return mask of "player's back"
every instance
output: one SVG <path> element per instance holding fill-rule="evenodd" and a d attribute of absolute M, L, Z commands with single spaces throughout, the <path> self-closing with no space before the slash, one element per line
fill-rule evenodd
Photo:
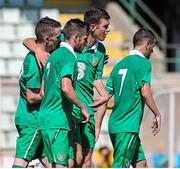
<path fill-rule="evenodd" d="M 111 115 L 109 124 L 110 124 L 111 131 L 114 132 L 118 130 L 118 132 L 138 132 L 139 130 L 139 126 L 141 122 L 144 105 L 144 101 L 142 100 L 141 93 L 140 89 L 141 89 L 143 82 L 143 77 L 144 79 L 146 75 L 147 74 L 143 71 L 150 66 L 150 64 L 149 60 L 144 57 L 137 55 L 129 55 L 122 60 L 114 67 L 110 76 L 110 78 L 112 81 L 112 86 L 114 93 L 114 99 L 115 105 L 113 111 Z M 119 126 L 119 130 L 114 127 L 116 122 L 117 122 L 116 126 Z M 110 82 L 107 82 L 107 88 L 109 83 Z M 129 123 L 133 124 L 134 125 L 129 125 Z"/>
<path fill-rule="evenodd" d="M 72 111 L 72 103 L 68 102 L 66 98 L 63 95 L 61 89 L 61 82 L 62 78 L 69 75 L 71 77 L 73 84 L 76 80 L 77 72 L 77 62 L 75 57 L 68 49 L 64 47 L 60 47 L 52 53 L 50 57 L 49 57 L 45 66 L 44 73 L 44 95 L 41 106 L 39 116 L 41 120 L 40 125 L 40 129 L 46 128 L 49 127 L 49 128 L 58 127 L 69 129 L 68 121 L 68 117 Z M 48 119 L 46 118 L 46 114 L 50 118 Z"/>

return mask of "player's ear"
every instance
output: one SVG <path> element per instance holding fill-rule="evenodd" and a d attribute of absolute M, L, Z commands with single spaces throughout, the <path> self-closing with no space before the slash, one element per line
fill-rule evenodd
<path fill-rule="evenodd" d="M 79 38 L 78 34 L 75 34 L 74 37 L 74 41 L 76 44 L 79 40 Z"/>
<path fill-rule="evenodd" d="M 90 31 L 94 32 L 96 28 L 96 25 L 95 24 L 91 24 L 90 27 Z"/>
<path fill-rule="evenodd" d="M 49 42 L 49 36 L 45 36 L 44 38 L 44 42 L 47 43 Z"/>
<path fill-rule="evenodd" d="M 148 50 L 150 46 L 150 42 L 148 41 L 147 40 L 144 44 L 146 51 Z"/>

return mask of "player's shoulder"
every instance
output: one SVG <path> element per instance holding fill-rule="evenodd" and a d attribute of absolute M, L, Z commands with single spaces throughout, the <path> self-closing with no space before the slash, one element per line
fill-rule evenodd
<path fill-rule="evenodd" d="M 24 62 L 36 62 L 36 58 L 34 53 L 33 52 L 29 52 L 28 54 L 27 52 L 26 58 L 25 56 Z"/>
<path fill-rule="evenodd" d="M 75 53 L 72 53 L 68 48 L 64 47 L 60 47 L 54 51 L 50 56 L 48 59 L 48 61 L 55 62 L 55 63 L 57 62 L 61 64 L 64 64 L 69 61 L 75 61 L 76 59 Z"/>

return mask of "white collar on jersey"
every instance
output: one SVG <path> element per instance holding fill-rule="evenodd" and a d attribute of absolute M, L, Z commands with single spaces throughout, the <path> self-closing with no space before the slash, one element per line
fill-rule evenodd
<path fill-rule="evenodd" d="M 90 49 L 94 50 L 95 54 L 97 51 L 99 42 L 97 40 L 96 42 Z"/>
<path fill-rule="evenodd" d="M 136 50 L 131 50 L 133 51 L 130 51 L 129 55 L 137 55 L 145 58 L 145 57 L 140 51 Z"/>
<path fill-rule="evenodd" d="M 65 47 L 71 51 L 74 55 L 77 60 L 77 57 L 75 53 L 73 48 L 72 47 L 72 46 L 65 42 L 61 42 L 60 47 Z"/>

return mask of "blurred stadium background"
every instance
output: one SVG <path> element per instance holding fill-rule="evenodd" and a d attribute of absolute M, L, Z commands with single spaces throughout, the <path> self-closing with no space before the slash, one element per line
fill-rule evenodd
<path fill-rule="evenodd" d="M 132 37 L 134 33 L 140 26 L 144 26 L 153 30 L 158 37 L 159 45 L 155 50 L 151 60 L 153 64 L 152 83 L 152 88 L 155 99 L 162 114 L 162 128 L 160 133 L 154 138 L 151 133 L 152 114 L 148 108 L 146 108 L 141 129 L 141 133 L 142 143 L 147 157 L 148 163 L 150 167 L 180 167 L 180 135 L 178 129 L 180 126 L 180 73 L 180 25 L 178 21 L 180 13 L 178 12 L 180 4 L 179 0 L 160 0 L 156 1 L 140 0 L 118 0 L 114 1 L 106 0 L 0 0 L 0 168 L 7 168 L 12 166 L 15 150 L 16 138 L 18 135 L 14 123 L 14 117 L 19 95 L 18 80 L 18 76 L 21 65 L 27 51 L 22 44 L 22 40 L 27 37 L 34 37 L 34 26 L 41 17 L 46 16 L 59 20 L 63 24 L 71 18 L 79 18 L 83 19 L 83 12 L 90 7 L 98 7 L 105 8 L 109 13 L 111 17 L 111 31 L 104 42 L 109 56 L 109 62 L 105 67 L 103 77 L 105 82 L 111 70 L 116 62 L 126 56 L 132 48 Z M 94 166 L 98 167 L 101 160 L 101 155 L 99 149 L 106 146 L 110 152 L 110 163 L 112 160 L 112 146 L 109 139 L 107 128 L 108 122 L 108 118 L 111 112 L 111 104 L 113 104 L 113 100 L 111 100 L 106 114 L 103 123 L 100 137 L 96 145 L 93 158 Z M 109 166 L 104 164 L 102 167 Z"/>

